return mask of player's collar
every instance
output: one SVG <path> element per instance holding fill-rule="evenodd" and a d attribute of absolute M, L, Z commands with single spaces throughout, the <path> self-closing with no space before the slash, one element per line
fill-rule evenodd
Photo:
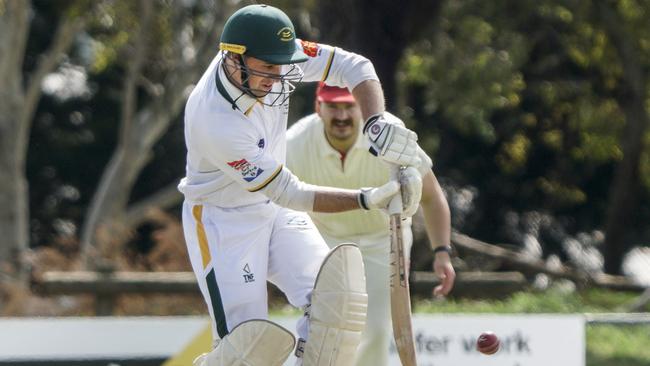
<path fill-rule="evenodd" d="M 320 126 L 318 135 L 321 137 L 317 139 L 318 149 L 321 157 L 329 156 L 333 156 L 340 157 L 341 153 L 330 145 L 329 141 L 327 139 L 324 128 L 324 123 L 317 114 L 314 114 L 315 118 Z M 369 146 L 366 142 L 366 140 L 360 130 L 354 145 L 348 150 L 347 154 L 349 154 L 352 150 L 357 149 L 368 150 Z"/>
<path fill-rule="evenodd" d="M 241 91 L 229 81 L 222 66 L 221 61 L 217 66 L 217 74 L 215 78 L 217 88 L 221 95 L 231 104 L 236 106 L 239 110 L 248 115 L 248 113 L 258 100 Z"/>

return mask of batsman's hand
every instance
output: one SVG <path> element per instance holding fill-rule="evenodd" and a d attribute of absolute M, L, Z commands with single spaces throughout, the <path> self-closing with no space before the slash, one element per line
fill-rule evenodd
<path fill-rule="evenodd" d="M 421 201 L 423 184 L 421 175 L 417 169 L 413 167 L 402 167 L 399 171 L 399 179 L 401 190 L 403 208 L 402 217 L 411 217 L 416 213 Z"/>
<path fill-rule="evenodd" d="M 389 163 L 402 166 L 418 166 L 420 162 L 417 149 L 417 134 L 401 125 L 396 121 L 388 120 L 382 113 L 371 117 L 365 122 L 363 130 L 364 135 L 369 139 L 370 145 L 370 152 L 374 155 Z"/>
<path fill-rule="evenodd" d="M 379 187 L 373 188 L 361 188 L 358 198 L 359 204 L 360 207 L 367 210 L 374 209 L 386 209 L 388 206 L 392 198 L 400 192 L 400 184 L 396 181 L 392 180 L 387 183 Z"/>

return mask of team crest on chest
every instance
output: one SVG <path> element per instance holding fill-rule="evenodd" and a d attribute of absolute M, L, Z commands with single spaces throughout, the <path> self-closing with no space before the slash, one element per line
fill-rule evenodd
<path fill-rule="evenodd" d="M 237 171 L 239 171 L 245 181 L 250 182 L 256 179 L 260 175 L 261 175 L 264 170 L 249 162 L 245 158 L 240 160 L 233 161 L 227 163 L 228 165 Z"/>

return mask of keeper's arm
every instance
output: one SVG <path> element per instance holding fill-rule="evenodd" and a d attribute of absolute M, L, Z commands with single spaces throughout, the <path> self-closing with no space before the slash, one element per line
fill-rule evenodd
<path fill-rule="evenodd" d="M 429 170 L 423 177 L 423 182 L 422 197 L 420 203 L 423 212 L 425 227 L 430 243 L 432 249 L 444 246 L 449 246 L 451 233 L 450 213 L 449 206 L 441 187 L 432 170 Z M 434 295 L 446 295 L 452 290 L 455 277 L 455 272 L 451 263 L 450 254 L 446 251 L 436 251 L 434 261 L 434 271 L 441 280 L 441 284 L 434 289 Z"/>

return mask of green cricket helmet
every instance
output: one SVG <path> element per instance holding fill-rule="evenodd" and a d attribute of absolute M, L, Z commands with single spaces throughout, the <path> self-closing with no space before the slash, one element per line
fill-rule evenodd
<path fill-rule="evenodd" d="M 308 58 L 296 41 L 294 26 L 288 16 L 280 9 L 266 5 L 250 5 L 238 10 L 227 20 L 221 36 L 220 49 L 235 53 L 254 57 L 275 65 L 284 65 L 303 62 Z"/>
<path fill-rule="evenodd" d="M 296 87 L 291 82 L 300 82 L 304 75 L 301 68 L 294 64 L 306 61 L 308 57 L 296 40 L 294 27 L 288 16 L 282 10 L 266 5 L 250 5 L 238 10 L 226 22 L 221 37 L 220 48 L 235 64 L 236 69 L 226 73 L 229 80 L 246 94 L 258 99 L 261 103 L 271 106 L 277 106 L 285 103 Z M 250 68 L 245 61 L 246 57 L 253 57 L 274 65 L 285 65 L 281 74 L 273 74 Z M 257 90 L 250 87 L 249 81 L 251 76 L 255 76 L 274 79 L 274 88 L 270 91 Z M 234 76 L 236 71 L 241 72 L 241 83 Z M 274 97 L 266 100 L 267 95 Z"/>

